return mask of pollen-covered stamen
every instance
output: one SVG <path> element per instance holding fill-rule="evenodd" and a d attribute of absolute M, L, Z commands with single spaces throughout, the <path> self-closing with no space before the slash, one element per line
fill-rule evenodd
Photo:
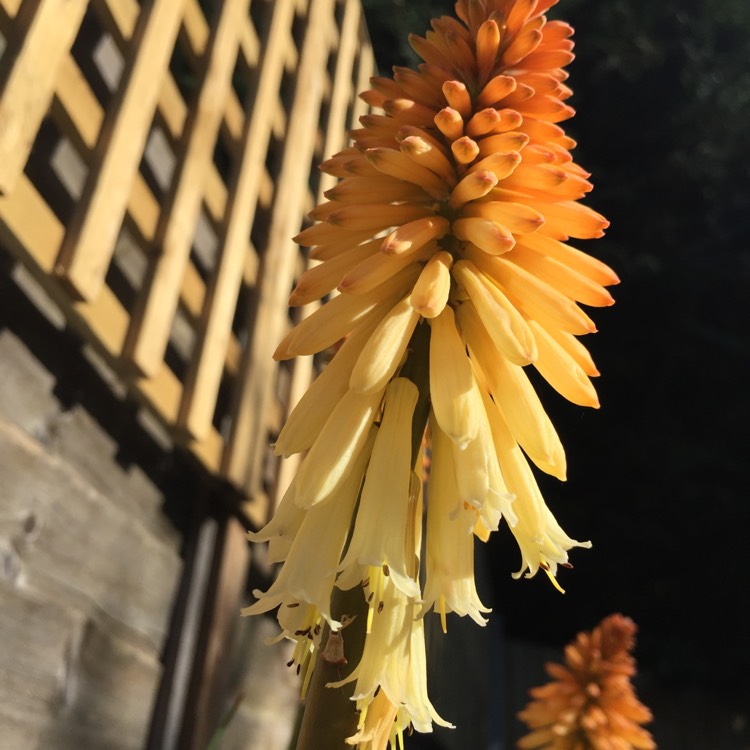
<path fill-rule="evenodd" d="M 367 584 L 363 583 L 364 592 L 368 603 L 368 609 L 366 629 L 367 635 L 372 632 L 373 619 L 375 612 L 382 612 L 385 578 L 383 571 L 382 566 L 368 566 Z"/>
<path fill-rule="evenodd" d="M 291 660 L 287 663 L 287 667 L 294 667 L 298 675 L 302 674 L 302 679 L 300 691 L 301 697 L 304 698 L 308 689 L 316 659 L 317 652 L 319 648 L 319 635 L 321 627 L 322 618 L 319 611 L 314 606 L 308 605 L 305 609 L 305 613 L 302 622 L 305 626 L 296 631 L 293 637 L 287 633 L 287 637 L 291 637 L 296 643 Z"/>

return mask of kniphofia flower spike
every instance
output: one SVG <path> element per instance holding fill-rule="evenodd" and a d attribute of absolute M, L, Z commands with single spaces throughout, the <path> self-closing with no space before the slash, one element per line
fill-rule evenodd
<path fill-rule="evenodd" d="M 422 616 L 431 608 L 444 617 L 451 611 L 485 622 L 473 575 L 473 539 L 486 540 L 504 518 L 520 546 L 521 566 L 515 577 L 543 570 L 553 579 L 573 546 L 590 546 L 567 536 L 546 507 L 529 464 L 564 481 L 567 468 L 562 444 L 527 375 L 532 366 L 564 397 L 582 406 L 599 407 L 591 378 L 599 373 L 579 337 L 596 330 L 582 306 L 607 306 L 614 302 L 605 287 L 619 281 L 611 268 L 567 243 L 601 236 L 608 221 L 579 202 L 591 188 L 587 173 L 571 159 L 572 141 L 558 124 L 572 116 L 564 68 L 573 58 L 570 26 L 543 15 L 556 0 L 458 0 L 455 17 L 436 18 L 425 36 L 410 39 L 423 62 L 417 71 L 396 67 L 393 78 L 374 78 L 362 97 L 373 109 L 352 134 L 353 144 L 324 163 L 321 169 L 341 179 L 310 216 L 316 222 L 295 238 L 318 263 L 303 274 L 289 302 L 300 306 L 339 292 L 287 334 L 274 353 L 278 360 L 317 353 L 344 341 L 334 357 L 293 411 L 275 443 L 278 455 L 307 453 L 271 524 L 250 538 L 270 542 L 271 559 L 285 562 L 278 580 L 246 613 L 252 614 L 278 607 L 282 634 L 299 642 L 294 659 L 307 670 L 319 645 L 323 620 L 335 631 L 344 613 L 331 611 L 331 590 L 361 586 L 369 605 L 364 655 L 351 676 L 361 724 L 351 742 L 362 748 L 383 748 L 409 725 L 426 732 L 439 718 L 427 697 Z M 432 476 L 424 504 L 411 437 L 427 428 L 419 400 L 430 404 L 427 434 L 432 446 Z M 426 513 L 424 588 L 419 582 L 423 505 Z M 409 372 L 426 373 L 419 388 Z"/>
<path fill-rule="evenodd" d="M 530 691 L 533 699 L 519 716 L 533 731 L 519 741 L 518 747 L 529 750 L 654 750 L 656 746 L 649 732 L 641 726 L 652 719 L 650 710 L 639 701 L 630 681 L 636 672 L 635 661 L 631 654 L 635 641 L 636 626 L 632 620 L 618 613 L 605 618 L 591 633 L 581 633 L 565 648 L 565 665 L 549 663 L 546 668 L 554 681 Z"/>

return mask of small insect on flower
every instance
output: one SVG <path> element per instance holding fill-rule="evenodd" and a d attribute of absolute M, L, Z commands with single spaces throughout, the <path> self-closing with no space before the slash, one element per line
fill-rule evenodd
<path fill-rule="evenodd" d="M 341 628 L 337 631 L 330 630 L 326 644 L 321 653 L 321 657 L 326 663 L 334 665 L 346 665 L 348 661 L 345 656 L 344 651 L 344 642 L 342 632 L 357 617 L 344 615 L 341 619 Z"/>

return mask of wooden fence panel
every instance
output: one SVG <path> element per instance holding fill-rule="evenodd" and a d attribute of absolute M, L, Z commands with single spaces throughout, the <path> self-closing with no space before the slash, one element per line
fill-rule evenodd
<path fill-rule="evenodd" d="M 317 163 L 346 144 L 346 132 L 366 108 L 356 97 L 375 68 L 358 0 L 216 0 L 208 14 L 197 0 L 93 0 L 89 3 L 53 0 L 34 3 L 0 0 L 0 33 L 6 42 L 0 63 L 0 245 L 28 269 L 62 311 L 69 325 L 104 357 L 130 391 L 210 473 L 233 484 L 248 500 L 245 507 L 259 523 L 265 518 L 278 464 L 267 448 L 291 403 L 311 379 L 312 365 L 273 364 L 270 353 L 291 322 L 285 300 L 307 260 L 290 239 L 303 225 L 305 214 L 331 183 L 317 172 Z"/>
<path fill-rule="evenodd" d="M 23 33 L 16 37 L 18 49 L 10 49 L 7 54 L 14 57 L 0 80 L 0 195 L 12 192 L 29 154 L 39 127 L 52 98 L 59 64 L 72 45 L 86 9 L 87 0 L 41 0 L 37 3 L 28 3 L 16 20 Z"/>
<path fill-rule="evenodd" d="M 125 214 L 134 176 L 138 169 L 158 98 L 160 83 L 169 61 L 169 53 L 177 34 L 182 14 L 182 3 L 178 0 L 157 0 L 152 4 L 146 5 L 139 15 L 117 97 L 105 116 L 84 190 L 71 223 L 68 227 L 56 270 L 73 288 L 76 294 L 89 302 L 97 296 L 103 284 L 115 247 L 115 243 Z"/>

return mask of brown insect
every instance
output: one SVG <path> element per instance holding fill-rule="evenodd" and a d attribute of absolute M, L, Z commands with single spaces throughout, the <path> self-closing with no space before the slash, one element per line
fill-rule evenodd
<path fill-rule="evenodd" d="M 330 664 L 341 665 L 346 665 L 348 662 L 344 653 L 344 644 L 342 632 L 356 617 L 356 615 L 352 616 L 345 615 L 341 617 L 341 628 L 337 631 L 330 630 L 326 644 L 321 654 L 321 658 L 326 662 Z"/>

